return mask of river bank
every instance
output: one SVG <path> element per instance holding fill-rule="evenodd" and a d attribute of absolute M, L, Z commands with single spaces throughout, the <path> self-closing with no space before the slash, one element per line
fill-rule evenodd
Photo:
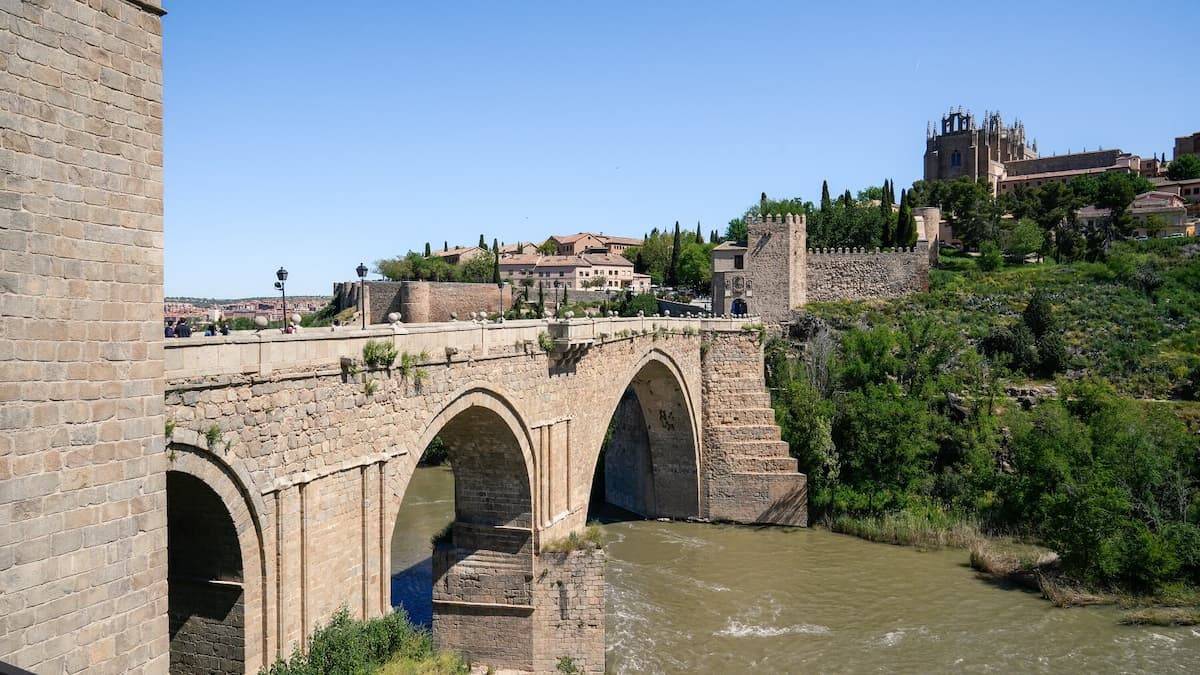
<path fill-rule="evenodd" d="M 1101 605 L 1112 605 L 1125 610 L 1116 620 L 1127 625 L 1187 626 L 1200 625 L 1200 593 L 1188 587 L 1177 585 L 1153 594 L 1139 594 L 1118 590 L 1091 587 L 1062 574 L 1058 554 L 1036 543 L 1012 537 L 986 534 L 976 523 L 956 518 L 939 510 L 925 510 L 916 513 L 904 511 L 877 517 L 834 516 L 817 525 L 835 533 L 850 535 L 873 542 L 909 547 L 920 550 L 957 549 L 969 552 L 969 564 L 984 580 L 1012 585 L 1036 592 L 1056 607 L 1062 608 Z"/>

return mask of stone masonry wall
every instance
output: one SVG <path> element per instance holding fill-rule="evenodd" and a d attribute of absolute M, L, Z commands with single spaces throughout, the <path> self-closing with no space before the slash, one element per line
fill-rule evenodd
<path fill-rule="evenodd" d="M 569 657 L 580 673 L 605 673 L 605 607 L 604 570 L 605 556 L 602 550 L 584 550 L 568 552 L 544 552 L 537 559 L 538 572 L 534 593 L 534 673 L 558 673 L 559 658 Z"/>
<path fill-rule="evenodd" d="M 802 526 L 807 525 L 806 476 L 797 472 L 797 461 L 790 456 L 788 444 L 781 439 L 768 392 L 763 381 L 763 354 L 760 335 L 747 331 L 742 333 L 711 333 L 704 336 L 707 347 L 703 363 L 704 466 L 707 514 L 711 519 L 747 523 L 767 523 Z"/>
<path fill-rule="evenodd" d="M 162 43 L 159 0 L 44 0 L 0 2 L 0 217 L 0 523 L 0 660 L 41 673 L 164 673 L 168 667 L 162 317 Z"/>
<path fill-rule="evenodd" d="M 897 297 L 929 289 L 929 243 L 919 242 L 914 248 L 898 251 L 865 251 L 861 249 L 816 249 L 808 252 L 806 272 L 808 302 L 817 302 Z"/>
<path fill-rule="evenodd" d="M 400 311 L 404 322 L 414 323 L 442 322 L 451 320 L 451 314 L 456 314 L 460 320 L 466 320 L 471 312 L 486 311 L 490 313 L 496 312 L 501 305 L 507 310 L 513 306 L 512 287 L 509 283 L 500 290 L 492 283 L 414 282 L 401 282 L 402 286 L 399 295 L 399 310 L 393 308 L 397 306 L 394 300 L 386 311 L 375 309 L 383 303 L 375 303 L 374 288 L 368 289 L 372 307 L 371 312 L 372 318 L 379 315 L 381 324 L 389 311 Z"/>

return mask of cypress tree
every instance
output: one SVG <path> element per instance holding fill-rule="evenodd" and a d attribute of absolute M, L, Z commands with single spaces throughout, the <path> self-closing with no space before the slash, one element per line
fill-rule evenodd
<path fill-rule="evenodd" d="M 700 221 L 698 221 L 696 230 L 695 237 L 697 243 L 703 243 L 704 239 L 702 234 Z"/>
<path fill-rule="evenodd" d="M 480 234 L 478 246 L 479 248 L 484 250 L 488 250 L 488 248 L 483 234 Z"/>
<path fill-rule="evenodd" d="M 667 271 L 667 285 L 673 287 L 678 286 L 678 271 L 679 257 L 681 245 L 681 234 L 679 222 L 676 220 L 669 267 Z"/>
<path fill-rule="evenodd" d="M 431 246 L 429 242 L 426 242 L 424 248 L 424 256 L 427 257 L 427 258 L 431 256 Z"/>
<path fill-rule="evenodd" d="M 823 180 L 822 185 L 820 207 L 821 211 L 828 212 L 828 210 L 832 208 L 832 201 L 829 190 L 827 180 Z"/>
<path fill-rule="evenodd" d="M 448 240 L 444 240 L 444 252 L 448 252 Z"/>
<path fill-rule="evenodd" d="M 710 236 L 709 241 L 711 244 L 715 244 L 719 243 L 718 234 L 717 230 L 713 229 L 715 230 L 710 231 Z"/>
<path fill-rule="evenodd" d="M 641 274 L 645 273 L 645 265 L 643 255 L 641 250 L 638 250 L 636 254 L 634 264 L 635 268 L 635 272 Z"/>
<path fill-rule="evenodd" d="M 895 245 L 903 247 L 910 247 L 916 244 L 917 235 L 909 197 L 906 191 L 902 190 L 901 195 L 899 216 L 896 230 Z"/>
<path fill-rule="evenodd" d="M 853 198 L 849 189 L 847 189 L 844 193 L 841 200 L 843 207 L 848 208 L 852 205 Z"/>
<path fill-rule="evenodd" d="M 493 239 L 493 256 L 494 260 L 493 269 L 493 283 L 499 285 L 501 282 L 499 258 L 500 260 L 499 251 L 499 246 L 497 240 Z"/>

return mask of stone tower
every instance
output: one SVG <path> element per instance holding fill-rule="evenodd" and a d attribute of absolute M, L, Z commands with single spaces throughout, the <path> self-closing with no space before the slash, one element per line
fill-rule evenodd
<path fill-rule="evenodd" d="M 162 41 L 160 0 L 47 0 L 0 3 L 0 58 L 5 68 L 0 136 L 0 412 L 0 661 L 40 673 L 166 673 L 168 669 L 166 466 L 164 448 L 162 104 Z"/>
<path fill-rule="evenodd" d="M 986 177 L 995 188 L 1004 173 L 1004 164 L 1011 161 L 1037 158 L 1036 144 L 1027 146 L 1024 125 L 1019 121 L 1005 125 L 999 112 L 991 111 L 985 113 L 983 127 L 977 126 L 975 116 L 959 107 L 948 112 L 941 120 L 940 131 L 935 131 L 931 124 L 927 129 L 927 146 L 924 158 L 924 180 L 950 180 L 965 176 L 975 181 Z"/>
<path fill-rule="evenodd" d="M 786 321 L 792 310 L 806 303 L 806 220 L 805 215 L 788 215 L 756 217 L 747 219 L 746 286 L 745 297 L 748 313 L 760 316 L 767 322 Z"/>

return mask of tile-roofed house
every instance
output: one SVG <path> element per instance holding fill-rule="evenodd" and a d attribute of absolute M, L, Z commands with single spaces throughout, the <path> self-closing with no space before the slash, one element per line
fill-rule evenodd
<path fill-rule="evenodd" d="M 500 272 L 503 279 L 529 286 L 538 285 L 551 288 L 606 290 L 632 290 L 639 293 L 649 291 L 650 279 L 648 275 L 634 273 L 633 263 L 623 257 L 607 253 L 589 253 L 580 255 L 531 255 L 509 256 L 500 260 Z"/>
<path fill-rule="evenodd" d="M 555 235 L 551 237 L 557 248 L 556 253 L 560 255 L 577 255 L 602 249 L 610 253 L 619 254 L 631 247 L 642 245 L 643 240 L 635 238 L 614 236 L 610 235 L 583 232 L 570 235 Z"/>
<path fill-rule="evenodd" d="M 1131 216 L 1137 224 L 1134 230 L 1134 237 L 1164 237 L 1174 235 L 1194 236 L 1196 227 L 1187 217 L 1186 206 L 1183 197 L 1174 192 L 1158 191 L 1149 191 L 1136 196 L 1129 210 Z M 1092 205 L 1078 210 L 1077 219 L 1090 227 L 1097 221 L 1110 217 L 1110 210 Z M 1148 228 L 1148 219 L 1152 216 L 1157 216 L 1157 228 Z"/>
<path fill-rule="evenodd" d="M 440 258 L 452 265 L 456 265 L 467 261 L 478 256 L 487 253 L 478 246 L 464 247 L 457 246 L 446 250 L 436 250 L 432 251 L 430 257 Z"/>

